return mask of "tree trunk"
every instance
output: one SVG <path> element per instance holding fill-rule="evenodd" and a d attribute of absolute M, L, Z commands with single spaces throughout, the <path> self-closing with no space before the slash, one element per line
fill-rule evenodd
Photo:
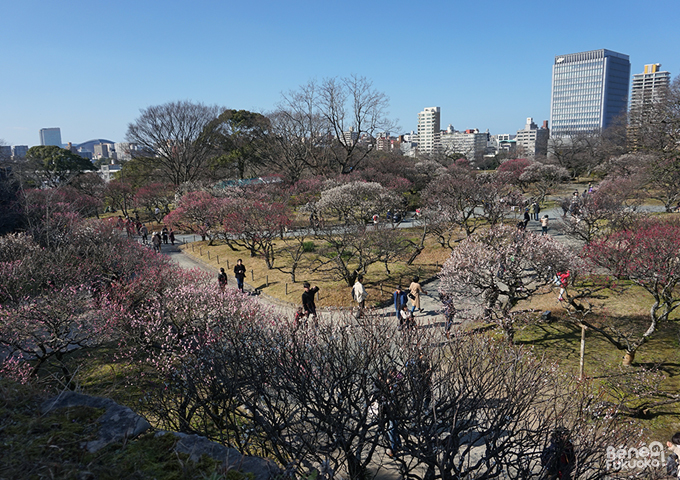
<path fill-rule="evenodd" d="M 632 351 L 627 351 L 623 358 L 622 363 L 623 366 L 630 366 L 634 363 L 635 355 L 636 351 L 634 350 Z"/>

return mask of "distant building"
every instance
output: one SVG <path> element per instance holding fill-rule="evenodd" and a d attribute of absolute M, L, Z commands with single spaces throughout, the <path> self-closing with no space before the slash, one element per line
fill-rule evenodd
<path fill-rule="evenodd" d="M 670 72 L 660 71 L 661 63 L 645 65 L 643 73 L 633 75 L 631 98 L 627 129 L 628 141 L 633 152 L 645 148 L 649 131 L 658 131 L 662 129 L 662 125 L 665 120 L 664 108 L 656 108 L 661 104 L 668 94 L 670 85 Z"/>
<path fill-rule="evenodd" d="M 496 135 L 490 135 L 489 140 L 487 144 L 489 149 L 494 155 L 498 155 L 500 153 L 506 153 L 511 154 L 515 152 L 516 141 L 515 138 L 517 136 L 510 134 L 498 134 Z"/>
<path fill-rule="evenodd" d="M 616 117 L 626 113 L 630 80 L 630 56 L 604 49 L 556 56 L 553 64 L 552 73 L 551 111 L 550 115 L 551 137 L 565 137 L 579 133 L 588 133 L 602 131 L 612 124 Z"/>
<path fill-rule="evenodd" d="M 7 161 L 11 159 L 12 155 L 12 147 L 10 146 L 0 145 L 0 161 Z"/>
<path fill-rule="evenodd" d="M 429 107 L 418 113 L 418 153 L 423 154 L 431 154 L 439 152 L 440 148 L 440 107 Z"/>
<path fill-rule="evenodd" d="M 60 128 L 56 127 L 54 128 L 44 128 L 40 130 L 40 145 L 47 146 L 56 146 L 61 147 L 62 144 L 61 139 L 61 135 Z"/>
<path fill-rule="evenodd" d="M 359 139 L 359 133 L 355 131 L 353 127 L 350 127 L 349 131 L 345 132 L 343 132 L 343 141 L 345 145 L 352 145 L 356 144 Z"/>
<path fill-rule="evenodd" d="M 24 158 L 28 155 L 27 154 L 29 147 L 26 145 L 16 145 L 12 146 L 12 158 L 15 160 Z"/>
<path fill-rule="evenodd" d="M 528 117 L 524 129 L 518 130 L 515 138 L 516 142 L 516 148 L 529 158 L 535 158 L 536 156 L 547 155 L 547 147 L 550 132 L 547 125 L 547 121 L 544 121 L 541 129 L 533 122 L 533 118 Z"/>
<path fill-rule="evenodd" d="M 112 158 L 113 152 L 113 143 L 101 143 L 94 145 L 93 159 Z"/>
<path fill-rule="evenodd" d="M 458 155 L 463 156 L 472 162 L 480 160 L 487 152 L 487 145 L 490 137 L 488 132 L 481 132 L 477 129 L 468 129 L 461 132 L 455 130 L 450 124 L 446 131 L 440 133 L 441 151 L 447 155 Z"/>
<path fill-rule="evenodd" d="M 99 172 L 97 172 L 102 179 L 106 182 L 110 182 L 113 178 L 114 174 L 120 171 L 122 167 L 118 164 L 104 164 L 100 166 Z"/>
<path fill-rule="evenodd" d="M 398 142 L 399 148 L 404 156 L 415 157 L 418 151 L 418 136 L 413 130 L 408 134 L 400 135 L 398 138 Z"/>
<path fill-rule="evenodd" d="M 128 161 L 132 159 L 132 154 L 136 149 L 134 145 L 130 143 L 124 142 L 116 142 L 114 145 L 115 153 L 115 157 L 117 161 L 122 162 Z"/>
<path fill-rule="evenodd" d="M 394 147 L 396 140 L 396 138 L 390 136 L 388 132 L 380 132 L 375 140 L 375 149 L 378 151 L 391 151 Z"/>
<path fill-rule="evenodd" d="M 643 73 L 633 75 L 630 109 L 633 110 L 647 105 L 656 103 L 664 99 L 667 94 L 670 84 L 670 73 L 666 71 L 660 71 L 661 63 L 645 65 Z"/>

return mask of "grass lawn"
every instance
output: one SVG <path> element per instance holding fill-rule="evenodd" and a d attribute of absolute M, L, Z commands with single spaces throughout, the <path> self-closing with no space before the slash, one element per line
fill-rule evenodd
<path fill-rule="evenodd" d="M 617 349 L 600 334 L 594 331 L 586 331 L 584 366 L 585 375 L 603 385 L 607 383 L 637 385 L 636 377 L 642 370 L 657 369 L 661 376 L 659 382 L 649 388 L 676 394 L 680 393 L 680 347 L 678 321 L 680 315 L 676 312 L 670 321 L 661 325 L 649 341 L 638 350 L 633 367 L 621 367 L 624 352 Z M 547 361 L 558 363 L 563 372 L 578 376 L 580 355 L 581 329 L 569 321 L 565 310 L 556 299 L 556 293 L 552 292 L 535 298 L 528 306 L 538 312 L 550 310 L 556 321 L 529 325 L 518 329 L 515 338 L 517 344 L 529 346 L 539 355 L 544 355 Z M 603 298 L 595 301 L 596 305 L 595 313 L 587 319 L 598 327 L 607 325 L 621 332 L 632 332 L 640 336 L 649 327 L 649 309 L 652 299 L 640 287 L 632 287 L 621 294 L 609 291 L 603 292 Z M 645 418 L 634 418 L 634 423 L 645 430 L 648 439 L 666 442 L 676 431 L 680 431 L 680 404 L 670 404 L 653 409 Z M 639 397 L 635 396 L 636 389 L 631 388 L 632 396 L 627 404 L 636 408 L 639 404 Z M 616 401 L 603 388 L 603 401 Z"/>

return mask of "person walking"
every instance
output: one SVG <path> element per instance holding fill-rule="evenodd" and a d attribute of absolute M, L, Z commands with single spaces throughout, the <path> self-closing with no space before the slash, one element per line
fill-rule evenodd
<path fill-rule="evenodd" d="M 412 304 L 411 312 L 414 313 L 416 309 L 420 312 L 424 311 L 422 310 L 420 302 L 420 298 L 421 294 L 427 295 L 427 292 L 423 290 L 419 282 L 419 277 L 417 276 L 413 278 L 412 282 L 409 287 L 409 292 L 408 296 L 411 300 Z"/>
<path fill-rule="evenodd" d="M 237 263 L 234 267 L 234 271 L 235 277 L 237 281 L 237 288 L 243 292 L 244 290 L 244 281 L 245 277 L 246 269 L 242 262 L 242 259 L 237 259 Z"/>
<path fill-rule="evenodd" d="M 310 315 L 311 315 L 315 328 L 317 325 L 317 315 L 315 303 L 315 295 L 319 290 L 319 286 L 310 287 L 310 284 L 308 282 L 304 282 L 303 286 L 304 290 L 302 297 L 302 304 L 304 312 L 305 318 L 305 325 Z"/>
<path fill-rule="evenodd" d="M 140 233 L 142 238 L 142 242 L 145 246 L 148 242 L 148 228 L 145 226 L 147 225 L 142 225 L 141 229 L 140 227 Z"/>
<path fill-rule="evenodd" d="M 171 228 L 169 232 L 169 239 L 171 243 L 171 245 L 174 245 L 175 241 L 175 237 L 174 230 Z"/>
<path fill-rule="evenodd" d="M 157 253 L 161 253 L 161 238 L 158 232 L 153 232 L 151 243 L 152 243 L 154 251 Z"/>
<path fill-rule="evenodd" d="M 560 293 L 559 291 L 558 301 L 563 301 L 566 290 L 568 284 L 568 280 L 570 276 L 570 271 L 568 270 L 565 272 L 557 272 L 557 282 L 560 287 Z"/>
<path fill-rule="evenodd" d="M 367 292 L 363 285 L 363 275 L 358 275 L 357 279 L 353 287 L 352 292 L 353 299 L 356 301 L 359 307 L 359 310 L 356 319 L 363 317 L 364 313 L 365 305 L 365 301 L 367 297 Z"/>
<path fill-rule="evenodd" d="M 400 317 L 400 311 L 402 310 L 402 306 L 408 304 L 408 298 L 407 293 L 402 288 L 399 284 L 393 294 L 393 301 L 396 313 L 397 319 L 401 318 Z"/>
<path fill-rule="evenodd" d="M 224 291 L 228 283 L 228 278 L 224 269 L 225 268 L 220 268 L 220 272 L 217 277 L 218 281 L 218 285 L 221 292 L 225 292 Z"/>
<path fill-rule="evenodd" d="M 549 217 L 546 213 L 541 219 L 542 235 L 546 235 L 548 231 Z"/>
<path fill-rule="evenodd" d="M 456 309 L 454 305 L 452 296 L 448 294 L 440 294 L 440 300 L 442 303 L 442 311 L 444 315 L 445 321 L 445 334 L 447 338 L 450 338 L 450 331 L 453 325 L 454 320 L 456 313 Z"/>
<path fill-rule="evenodd" d="M 524 231 L 528 225 L 528 224 L 531 219 L 530 213 L 529 212 L 529 208 L 527 207 L 524 212 L 523 218 L 524 228 L 523 227 Z"/>
<path fill-rule="evenodd" d="M 164 226 L 161 233 L 162 237 L 162 242 L 167 245 L 168 243 L 168 228 L 165 226 Z"/>
<path fill-rule="evenodd" d="M 539 201 L 534 201 L 533 205 L 534 209 L 534 220 L 538 221 L 539 219 L 539 214 L 541 210 L 540 206 L 538 202 Z"/>

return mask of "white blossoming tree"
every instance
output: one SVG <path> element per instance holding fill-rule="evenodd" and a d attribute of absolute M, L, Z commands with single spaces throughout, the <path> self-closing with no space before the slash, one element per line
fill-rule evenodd
<path fill-rule="evenodd" d="M 580 259 L 565 246 L 546 236 L 537 235 L 510 227 L 498 226 L 484 233 L 463 240 L 445 263 L 440 274 L 440 292 L 445 295 L 470 298 L 475 301 L 482 301 L 486 318 L 502 327 L 511 342 L 514 335 L 514 325 L 517 314 L 512 310 L 522 301 L 528 299 L 542 289 L 552 284 L 556 273 L 570 270 L 574 275 L 580 268 Z"/>

